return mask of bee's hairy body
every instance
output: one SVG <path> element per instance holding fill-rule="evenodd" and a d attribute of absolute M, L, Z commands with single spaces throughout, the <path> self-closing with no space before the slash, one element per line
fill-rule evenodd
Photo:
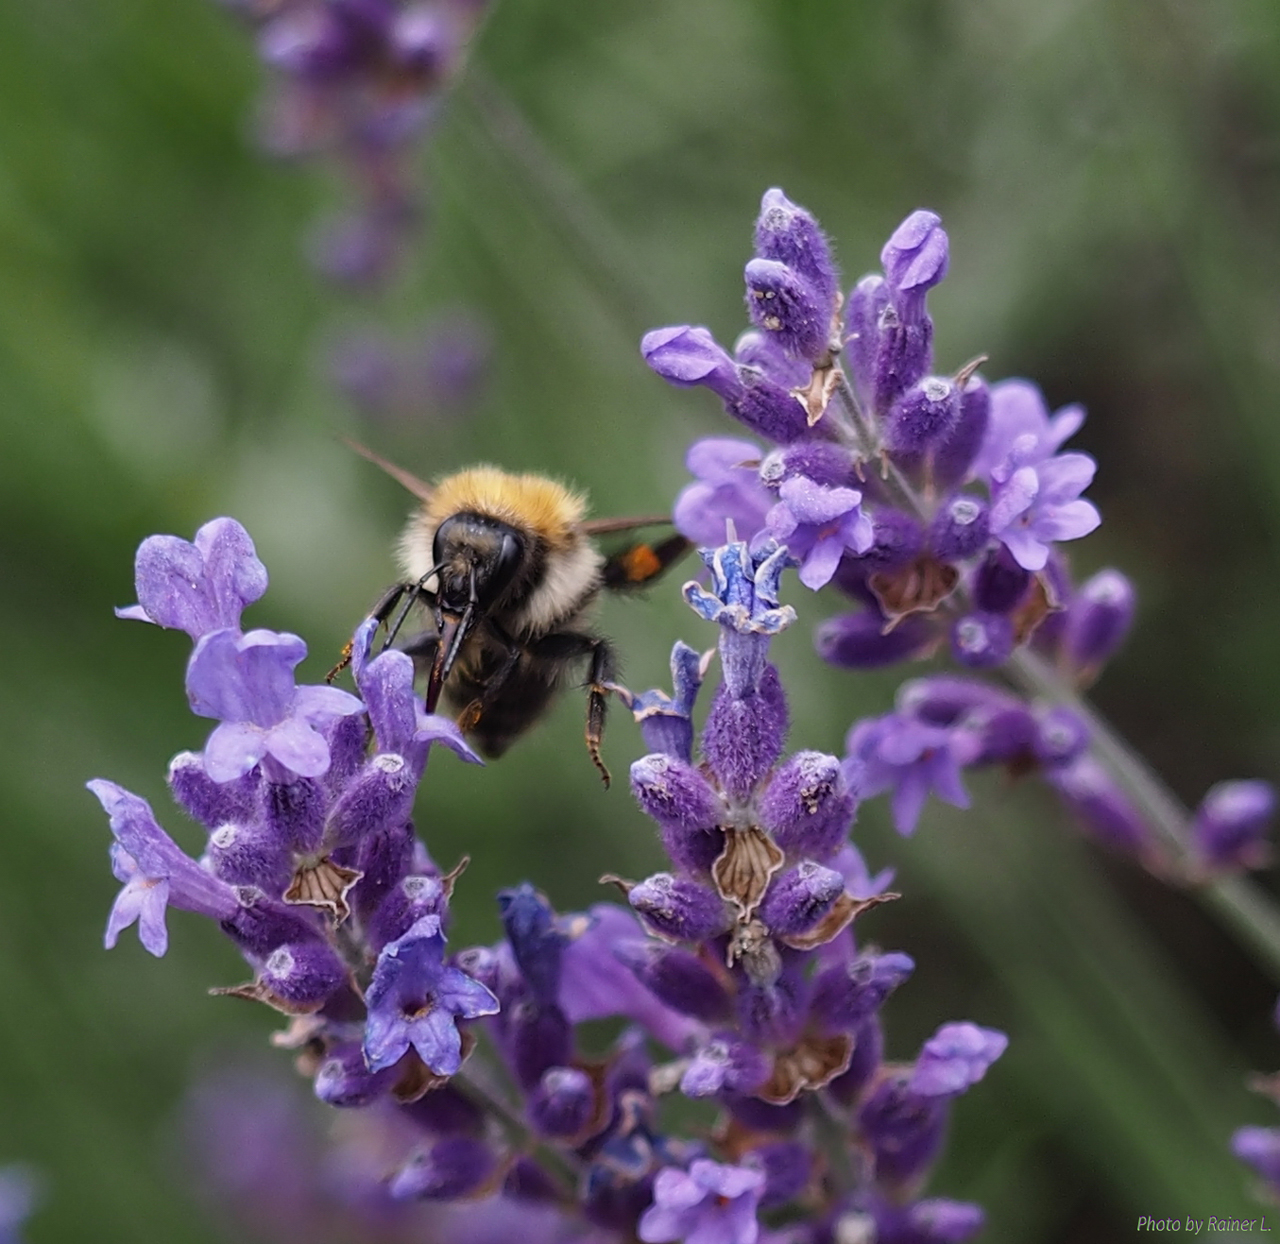
<path fill-rule="evenodd" d="M 640 541 L 606 558 L 593 542 L 593 535 L 670 524 L 668 517 L 585 520 L 585 498 L 546 476 L 507 473 L 489 465 L 470 468 L 429 484 L 352 441 L 347 443 L 421 500 L 401 536 L 397 552 L 405 579 L 389 589 L 372 613 L 376 621 L 387 624 L 392 643 L 413 604 L 425 605 L 435 626 L 403 646 L 427 675 L 426 711 L 433 712 L 440 697 L 458 712 L 458 723 L 488 756 L 498 756 L 543 713 L 571 668 L 588 660 L 586 738 L 589 755 L 608 785 L 609 777 L 599 752 L 614 661 L 611 645 L 591 627 L 595 602 L 603 589 L 629 589 L 649 582 L 690 548 L 683 536 L 671 535 L 654 547 Z M 350 660 L 350 644 L 332 677 Z"/>
<path fill-rule="evenodd" d="M 589 655 L 604 642 L 590 630 L 594 607 L 603 585 L 604 557 L 581 528 L 586 500 L 553 480 L 534 475 L 514 475 L 483 465 L 445 478 L 409 520 L 398 549 L 407 581 L 422 582 L 426 593 L 439 600 L 441 588 L 460 596 L 471 567 L 495 560 L 504 527 L 518 533 L 522 548 L 509 580 L 487 606 L 487 612 L 464 641 L 444 683 L 444 699 L 459 713 L 478 703 L 484 709 L 468 729 L 485 755 L 498 756 L 545 711 L 575 658 Z M 448 541 L 436 541 L 441 525 L 453 521 Z M 446 564 L 435 574 L 429 573 L 444 560 Z M 519 652 L 511 666 L 513 645 Z"/>

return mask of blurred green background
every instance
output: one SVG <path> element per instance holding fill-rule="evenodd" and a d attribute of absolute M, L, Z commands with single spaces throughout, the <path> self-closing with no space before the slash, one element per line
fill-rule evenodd
<path fill-rule="evenodd" d="M 1074 443 L 1097 456 L 1102 530 L 1072 551 L 1077 572 L 1120 564 L 1140 585 L 1141 620 L 1095 697 L 1190 803 L 1224 776 L 1280 777 L 1280 577 L 1280 10 L 1272 0 L 907 0 L 869 5 L 769 0 L 532 0 L 497 5 L 474 47 L 479 74 L 452 98 L 420 163 L 432 207 L 422 253 L 389 294 L 359 301 L 334 292 L 306 266 L 303 234 L 346 191 L 324 168 L 269 164 L 247 138 L 261 75 L 247 33 L 211 0 L 48 0 L 0 5 L 0 607 L 5 711 L 0 717 L 0 1160 L 35 1163 L 48 1180 L 32 1241 L 215 1241 L 169 1144 L 184 1086 L 220 1051 L 262 1047 L 274 1016 L 204 991 L 244 978 L 239 957 L 206 921 L 173 915 L 169 956 L 153 961 L 130 933 L 104 954 L 100 935 L 113 894 L 105 820 L 82 783 L 103 774 L 143 793 L 190 850 L 198 835 L 171 810 L 162 778 L 169 755 L 206 737 L 181 691 L 186 637 L 112 619 L 111 606 L 132 602 L 131 559 L 141 538 L 232 513 L 253 532 L 273 585 L 249 621 L 302 633 L 313 652 L 300 675 L 318 682 L 354 622 L 393 575 L 389 550 L 406 498 L 336 440 L 353 433 L 424 476 L 486 458 L 579 481 L 606 513 L 665 509 L 683 482 L 682 452 L 696 435 L 734 432 L 707 393 L 668 390 L 638 360 L 638 336 L 657 323 L 706 323 L 726 342 L 742 325 L 740 276 L 761 191 L 775 184 L 820 216 L 850 280 L 871 267 L 896 221 L 922 204 L 940 211 L 952 241 L 951 275 L 932 298 L 940 371 L 987 352 L 987 375 L 1036 377 L 1053 405 L 1083 400 L 1090 418 Z M 1011 1033 L 1010 1053 L 960 1106 L 931 1193 L 982 1201 L 993 1240 L 1042 1244 L 1130 1240 L 1138 1216 L 1250 1215 L 1249 1177 L 1225 1150 L 1231 1129 L 1275 1115 L 1242 1087 L 1248 1069 L 1280 1066 L 1269 982 L 1195 904 L 1082 841 L 1038 788 L 980 779 L 970 815 L 932 807 L 913 841 L 898 840 L 879 800 L 862 810 L 856 837 L 873 867 L 895 863 L 904 900 L 868 918 L 866 935 L 916 957 L 919 971 L 888 1008 L 890 1053 L 908 1058 L 941 1021 L 965 1017 Z M 530 878 L 566 910 L 600 899 L 599 873 L 645 874 L 661 855 L 622 783 L 606 794 L 583 754 L 576 696 L 500 763 L 480 771 L 439 758 L 419 796 L 419 825 L 439 861 L 474 857 L 456 895 L 458 942 L 495 938 L 494 888 Z M 486 320 L 495 348 L 483 399 L 473 416 L 368 427 L 326 379 L 326 345 L 344 325 L 407 325 L 463 305 Z M 809 629 L 838 602 L 800 597 L 801 622 L 776 645 L 794 699 L 793 745 L 837 750 L 852 718 L 888 707 L 897 678 L 831 674 L 811 654 Z M 677 597 L 679 575 L 644 599 L 609 603 L 604 615 L 635 688 L 664 683 L 671 641 L 711 642 Z M 621 775 L 640 744 L 632 724 L 615 711 L 605 756 Z M 522 114 L 534 137 L 517 149 L 494 109 Z M 553 172 L 528 164 L 529 142 L 546 148 Z M 574 237 L 573 214 L 591 222 L 592 247 Z"/>

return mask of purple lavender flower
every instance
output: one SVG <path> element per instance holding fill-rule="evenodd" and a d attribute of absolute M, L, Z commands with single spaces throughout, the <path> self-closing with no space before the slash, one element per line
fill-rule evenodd
<path fill-rule="evenodd" d="M 961 770 L 979 756 L 979 744 L 973 733 L 961 727 L 933 725 L 898 712 L 876 719 L 855 723 L 846 740 L 848 778 L 867 798 L 891 789 L 894 824 L 900 834 L 912 834 L 930 792 L 956 807 L 967 808 L 970 800 L 961 780 Z"/>
<path fill-rule="evenodd" d="M 1088 455 L 1077 453 L 1057 454 L 1058 447 L 1083 424 L 1084 414 L 1080 406 L 1067 407 L 1051 418 L 1038 389 L 1024 380 L 1008 380 L 991 387 L 990 425 L 973 470 L 991 485 L 990 528 L 1025 569 L 1035 572 L 1044 568 L 1052 542 L 1080 538 L 1095 529 L 1101 521 L 1095 506 L 1079 497 L 1091 481 L 1097 466 Z"/>
<path fill-rule="evenodd" d="M 800 474 L 783 481 L 778 490 L 779 500 L 767 516 L 767 528 L 773 538 L 786 546 L 799 565 L 799 578 L 804 585 L 816 590 L 831 580 L 841 559 L 847 553 L 862 554 L 873 545 L 873 530 L 870 518 L 861 510 L 862 494 L 858 489 L 822 486 Z"/>
<path fill-rule="evenodd" d="M 187 694 L 194 713 L 221 721 L 208 740 L 204 754 L 206 772 L 217 782 L 240 777 L 268 756 L 288 772 L 303 777 L 318 777 L 328 769 L 331 755 L 322 730 L 337 718 L 362 711 L 361 702 L 350 694 L 329 686 L 294 686 L 293 670 L 306 654 L 306 645 L 297 636 L 256 629 L 243 635 L 229 628 L 204 634 L 194 650 L 187 671 Z"/>
<path fill-rule="evenodd" d="M 738 539 L 752 540 L 763 528 L 775 499 L 759 481 L 758 470 L 761 452 L 753 442 L 712 437 L 694 443 L 686 456 L 686 465 L 696 478 L 696 482 L 685 487 L 678 498 L 673 511 L 673 521 L 678 531 L 696 544 L 716 547 L 725 540 L 726 520 L 732 521 Z"/>
<path fill-rule="evenodd" d="M 638 1235 L 647 1244 L 684 1241 L 688 1244 L 756 1244 L 760 1232 L 756 1212 L 766 1179 L 760 1171 L 698 1159 L 691 1163 L 688 1172 L 670 1167 L 660 1171 L 654 1182 L 654 1203 L 641 1217 Z"/>
<path fill-rule="evenodd" d="M 424 916 L 405 935 L 382 948 L 366 998 L 368 1012 L 364 1048 L 368 1067 L 375 1072 L 395 1065 L 412 1046 L 430 1071 L 443 1076 L 453 1075 L 462 1064 L 462 1043 L 456 1020 L 495 1014 L 499 1008 L 498 1000 L 487 988 L 458 969 L 444 964 L 444 941 L 438 917 Z"/>
<path fill-rule="evenodd" d="M 170 535 L 149 536 L 139 547 L 135 562 L 135 583 L 139 604 L 115 610 L 119 617 L 152 622 L 163 627 L 185 630 L 195 641 L 212 630 L 238 627 L 242 609 L 260 598 L 267 588 L 267 573 L 246 530 L 232 518 L 217 518 L 201 526 L 192 543 Z"/>
<path fill-rule="evenodd" d="M 109 781 L 96 779 L 86 784 L 107 812 L 116 841 L 112 849 L 113 872 L 124 885 L 112 908 L 103 942 L 107 949 L 114 947 L 120 931 L 137 921 L 141 943 L 153 956 L 163 956 L 167 949 L 166 908 L 169 904 L 220 920 L 229 919 L 240 905 L 234 888 L 214 877 L 186 855 L 157 823 L 148 802 Z"/>

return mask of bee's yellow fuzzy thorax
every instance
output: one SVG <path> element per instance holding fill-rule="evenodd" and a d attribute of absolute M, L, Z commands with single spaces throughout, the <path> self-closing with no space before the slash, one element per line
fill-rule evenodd
<path fill-rule="evenodd" d="M 445 477 L 438 482 L 424 510 L 435 526 L 455 513 L 470 512 L 486 515 L 515 527 L 533 531 L 552 547 L 563 547 L 575 542 L 577 525 L 583 520 L 587 499 L 554 480 L 534 474 L 511 474 L 489 466 L 479 466 Z"/>

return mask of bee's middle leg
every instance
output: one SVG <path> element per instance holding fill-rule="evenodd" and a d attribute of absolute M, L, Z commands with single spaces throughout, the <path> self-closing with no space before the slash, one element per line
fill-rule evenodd
<path fill-rule="evenodd" d="M 587 683 L 588 697 L 585 736 L 588 753 L 607 788 L 611 782 L 611 776 L 599 753 L 607 711 L 607 685 L 616 676 L 616 657 L 611 644 L 604 638 L 590 634 L 567 631 L 545 636 L 529 649 L 534 655 L 560 659 L 590 656 L 590 664 Z"/>

